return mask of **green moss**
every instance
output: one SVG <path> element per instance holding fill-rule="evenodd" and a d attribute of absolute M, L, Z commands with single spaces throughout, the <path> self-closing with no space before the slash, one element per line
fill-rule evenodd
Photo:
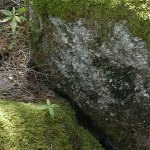
<path fill-rule="evenodd" d="M 54 121 L 46 111 L 41 111 L 38 104 L 27 103 L 10 101 L 6 101 L 0 100 L 0 150 L 17 150 L 15 149 L 23 150 L 35 149 L 36 150 L 48 150 L 52 149 L 61 150 L 73 150 L 77 149 L 88 150 L 94 149 L 97 150 L 101 150 L 102 148 L 101 146 L 89 132 L 82 127 L 78 125 L 76 120 L 74 111 L 72 111 L 68 104 L 63 102 L 60 102 L 61 107 L 57 111 Z"/>
<path fill-rule="evenodd" d="M 150 4 L 148 1 L 142 0 L 136 0 L 138 1 L 132 0 L 44 0 L 46 1 L 40 0 L 33 0 L 34 8 L 38 15 L 42 16 L 42 18 L 45 18 L 48 14 L 52 16 L 62 18 L 62 19 L 71 21 L 80 18 L 88 18 L 89 23 L 90 22 L 94 22 L 91 20 L 97 20 L 106 21 L 108 20 L 114 22 L 121 20 L 125 20 L 126 19 L 131 30 L 135 35 L 140 37 L 142 38 L 149 43 L 150 39 Z"/>

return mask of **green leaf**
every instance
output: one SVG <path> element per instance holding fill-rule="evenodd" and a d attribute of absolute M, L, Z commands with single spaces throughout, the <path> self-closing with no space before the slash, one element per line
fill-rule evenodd
<path fill-rule="evenodd" d="M 17 26 L 17 22 L 15 18 L 16 17 L 14 17 L 11 22 L 12 33 L 14 34 L 16 30 Z"/>
<path fill-rule="evenodd" d="M 41 110 L 48 109 L 48 105 L 41 105 L 40 108 Z"/>
<path fill-rule="evenodd" d="M 15 17 L 16 21 L 20 23 L 21 21 L 20 17 L 16 16 Z"/>
<path fill-rule="evenodd" d="M 14 16 L 16 12 L 15 9 L 15 8 L 14 6 L 12 12 Z"/>
<path fill-rule="evenodd" d="M 4 23 L 9 21 L 13 18 L 11 17 L 7 17 L 2 20 L 0 20 L 1 23 Z"/>
<path fill-rule="evenodd" d="M 52 104 L 51 107 L 54 108 L 60 107 L 60 106 L 56 104 Z"/>
<path fill-rule="evenodd" d="M 4 15 L 9 16 L 13 16 L 13 13 L 11 11 L 7 10 L 0 10 Z"/>
<path fill-rule="evenodd" d="M 54 115 L 55 115 L 53 108 L 49 107 L 49 112 L 52 118 L 54 119 Z"/>
<path fill-rule="evenodd" d="M 21 22 L 23 22 L 27 19 L 25 17 L 21 16 L 20 17 Z"/>
<path fill-rule="evenodd" d="M 27 10 L 25 7 L 22 7 L 17 10 L 18 14 L 20 14 L 20 15 L 25 13 Z"/>
<path fill-rule="evenodd" d="M 50 106 L 50 101 L 51 100 L 47 99 L 47 105 Z"/>

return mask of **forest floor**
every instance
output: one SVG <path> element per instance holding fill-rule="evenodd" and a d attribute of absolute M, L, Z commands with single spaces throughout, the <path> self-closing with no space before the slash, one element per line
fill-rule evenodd
<path fill-rule="evenodd" d="M 29 35 L 29 30 L 27 24 L 20 24 L 17 28 L 15 34 L 12 33 L 12 30 L 9 22 L 5 23 L 0 23 L 0 150 L 101 150 L 103 149 L 96 139 L 90 134 L 88 130 L 79 125 L 75 116 L 75 113 L 66 101 L 56 95 L 51 89 L 45 75 L 37 71 L 34 61 L 30 58 Z M 39 107 L 49 99 L 53 103 L 59 104 L 59 107 L 57 111 L 54 120 L 50 115 L 47 110 L 43 111 Z M 1 12 L 0 14 L 0 20 L 5 17 Z M 12 8 L 11 4 L 10 11 Z"/>

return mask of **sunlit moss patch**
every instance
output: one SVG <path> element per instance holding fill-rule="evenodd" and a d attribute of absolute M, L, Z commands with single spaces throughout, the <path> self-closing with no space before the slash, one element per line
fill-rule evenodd
<path fill-rule="evenodd" d="M 61 102 L 60 106 L 61 106 L 57 112 L 54 120 L 51 118 L 47 111 L 40 110 L 39 104 L 25 103 L 21 102 L 7 101 L 0 100 L 0 150 L 48 150 L 52 149 L 61 150 L 73 150 L 77 149 L 88 150 L 94 149 L 99 150 L 103 149 L 96 139 L 85 129 L 77 124 L 74 112 L 71 109 L 67 103 Z"/>

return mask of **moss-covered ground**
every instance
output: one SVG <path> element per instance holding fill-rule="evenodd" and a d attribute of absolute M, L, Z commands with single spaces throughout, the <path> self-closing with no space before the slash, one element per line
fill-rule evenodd
<path fill-rule="evenodd" d="M 51 117 L 45 109 L 45 111 L 40 109 L 40 104 L 29 103 L 17 102 L 10 100 L 0 100 L 0 150 L 101 150 L 103 149 L 96 139 L 85 129 L 77 124 L 77 121 L 75 117 L 75 113 L 67 103 L 61 100 L 59 103 L 60 107 L 57 109 L 54 121 Z"/>

